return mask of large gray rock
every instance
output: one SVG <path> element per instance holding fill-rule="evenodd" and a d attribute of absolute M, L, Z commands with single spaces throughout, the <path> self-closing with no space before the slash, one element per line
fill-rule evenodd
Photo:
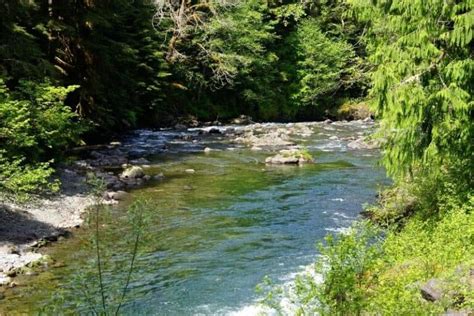
<path fill-rule="evenodd" d="M 271 164 L 297 164 L 310 163 L 314 162 L 312 158 L 306 153 L 300 150 L 296 149 L 288 149 L 284 150 L 280 150 L 279 154 L 272 157 L 267 157 L 264 163 Z"/>
<path fill-rule="evenodd" d="M 279 154 L 278 154 L 275 156 L 266 158 L 265 163 L 270 164 L 299 164 L 300 162 L 300 158 L 294 157 L 285 157 Z"/>
<path fill-rule="evenodd" d="M 142 168 L 138 166 L 133 166 L 122 172 L 122 173 L 120 176 L 121 179 L 136 179 L 144 177 L 145 174 L 144 173 L 143 168 Z"/>
<path fill-rule="evenodd" d="M 120 201 L 125 200 L 129 195 L 127 192 L 123 191 L 118 191 L 114 192 L 108 192 L 107 195 L 108 198 L 113 200 Z"/>
<path fill-rule="evenodd" d="M 437 279 L 430 279 L 423 285 L 422 285 L 420 289 L 422 297 L 427 300 L 432 302 L 440 300 L 443 296 L 443 285 L 441 280 Z"/>
<path fill-rule="evenodd" d="M 353 149 L 375 149 L 379 147 L 377 143 L 374 141 L 367 141 L 362 138 L 359 138 L 348 143 L 348 148 Z"/>

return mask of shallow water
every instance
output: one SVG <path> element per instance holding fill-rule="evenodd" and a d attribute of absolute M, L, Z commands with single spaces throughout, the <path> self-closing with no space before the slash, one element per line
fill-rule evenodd
<path fill-rule="evenodd" d="M 264 151 L 253 151 L 231 144 L 217 136 L 206 138 L 198 143 L 177 139 L 178 132 L 170 131 L 136 131 L 123 145 L 133 149 L 133 155 L 146 157 L 154 163 L 146 172 L 152 174 L 163 172 L 166 177 L 163 181 L 156 181 L 132 192 L 131 199 L 142 196 L 152 199 L 155 203 L 151 213 L 152 221 L 145 245 L 137 260 L 137 272 L 134 276 L 128 302 L 121 311 L 128 314 L 188 315 L 253 314 L 251 307 L 259 297 L 254 288 L 268 274 L 277 284 L 287 282 L 300 270 L 314 261 L 317 254 L 315 246 L 326 234 L 341 230 L 357 218 L 363 204 L 373 202 L 378 186 L 387 182 L 382 169 L 376 167 L 377 150 L 348 150 L 346 137 L 366 133 L 368 126 L 361 122 L 325 125 L 317 124 L 310 126 L 316 132 L 310 137 L 297 139 L 298 143 L 306 146 L 316 159 L 316 164 L 300 166 L 267 166 L 261 162 L 271 153 Z M 32 277 L 23 277 L 18 280 L 23 285 L 7 292 L 0 305 L 0 313 L 32 313 L 56 304 L 63 313 L 74 308 L 71 298 L 83 295 L 72 290 L 78 282 L 84 281 L 92 287 L 95 281 L 88 273 L 95 271 L 88 261 L 95 256 L 88 244 L 91 231 L 86 228 L 75 231 L 75 237 L 59 242 L 45 250 L 53 259 L 64 263 Z M 124 277 L 129 248 L 124 241 L 128 230 L 124 210 L 130 201 L 126 201 L 112 210 L 109 220 L 103 228 L 103 247 L 114 253 L 111 260 L 117 265 L 108 285 L 113 286 L 120 283 L 116 279 Z M 201 151 L 205 146 L 216 149 L 207 155 Z M 54 293 L 64 295 L 64 301 L 53 297 Z M 166 142 L 169 148 L 166 153 L 160 152 Z M 196 169 L 194 174 L 184 172 L 188 168 Z M 77 274 L 82 271 L 86 273 L 77 281 Z M 196 135 L 196 130 L 184 134 Z"/>

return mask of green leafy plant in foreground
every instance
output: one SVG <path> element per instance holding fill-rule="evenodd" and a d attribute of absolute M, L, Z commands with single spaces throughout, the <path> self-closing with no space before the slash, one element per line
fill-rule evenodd
<path fill-rule="evenodd" d="M 325 243 L 320 243 L 319 247 L 321 254 L 321 259 L 315 264 L 315 273 L 321 277 L 323 281 L 318 281 L 311 275 L 302 275 L 296 279 L 296 293 L 301 303 L 297 313 L 308 315 L 314 314 L 355 315 L 361 313 L 367 303 L 365 299 L 367 289 L 372 279 L 371 272 L 378 258 L 382 253 L 380 233 L 375 227 L 368 222 L 359 222 L 347 231 L 337 235 L 328 235 L 325 239 Z"/>
<path fill-rule="evenodd" d="M 78 86 L 60 87 L 52 86 L 49 82 L 37 83 L 29 81 L 22 81 L 18 89 L 13 92 L 8 89 L 2 79 L 0 79 L 0 188 L 8 192 L 23 195 L 44 190 L 50 190 L 54 191 L 58 189 L 58 182 L 49 181 L 54 171 L 52 165 L 54 158 L 60 156 L 68 146 L 79 141 L 79 136 L 86 128 L 80 123 L 77 116 L 69 107 L 63 103 L 69 93 L 75 90 Z"/>
<path fill-rule="evenodd" d="M 73 274 L 73 280 L 44 310 L 47 314 L 68 311 L 82 314 L 105 315 L 119 315 L 130 298 L 131 292 L 130 286 L 133 280 L 137 262 L 144 242 L 147 238 L 150 221 L 150 215 L 154 205 L 150 200 L 138 199 L 132 202 L 128 207 L 126 213 L 126 231 L 120 233 L 120 240 L 116 240 L 116 236 L 108 236 L 112 233 L 106 226 L 115 224 L 110 209 L 103 202 L 103 184 L 100 179 L 92 178 L 90 182 L 92 186 L 92 193 L 95 198 L 95 204 L 90 211 L 88 223 L 93 234 L 85 247 L 90 247 L 95 256 L 87 261 L 88 265 Z M 128 254 L 121 249 L 129 249 Z"/>

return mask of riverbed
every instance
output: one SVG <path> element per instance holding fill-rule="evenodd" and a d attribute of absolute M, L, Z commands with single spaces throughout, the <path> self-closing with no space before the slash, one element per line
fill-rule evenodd
<path fill-rule="evenodd" d="M 374 202 L 379 187 L 387 183 L 384 171 L 377 166 L 378 150 L 349 145 L 371 132 L 374 122 L 354 121 L 355 122 L 309 123 L 303 126 L 311 132 L 289 134 L 289 140 L 307 149 L 315 159 L 316 163 L 299 165 L 265 165 L 265 158 L 274 154 L 276 149 L 263 146 L 248 146 L 220 132 L 221 127 L 216 127 L 217 132 L 202 136 L 202 129 L 180 131 L 170 130 L 138 130 L 125 137 L 123 144 L 134 156 L 146 158 L 149 162 L 144 170 L 149 175 L 163 174 L 165 178 L 158 178 L 130 191 L 128 198 L 112 208 L 102 228 L 104 248 L 111 253 L 110 275 L 105 275 L 107 287 L 118 288 L 125 278 L 130 246 L 123 240 L 129 229 L 126 223 L 125 209 L 135 198 L 144 197 L 154 202 L 150 212 L 151 224 L 147 230 L 146 240 L 138 256 L 128 299 L 121 312 L 128 314 L 205 315 L 252 314 L 260 296 L 254 289 L 267 275 L 277 284 L 287 284 L 317 258 L 316 244 L 327 234 L 341 231 L 357 219 L 364 204 Z M 7 291 L 0 305 L 0 313 L 35 313 L 56 306 L 56 311 L 67 312 L 87 310 L 77 304 L 85 300 L 77 289 L 77 283 L 83 282 L 93 287 L 96 282 L 95 267 L 90 263 L 94 255 L 90 242 L 91 230 L 85 227 L 74 232 L 72 236 L 42 250 L 56 263 L 34 275 L 17 277 L 17 287 Z M 290 128 L 294 125 L 278 124 L 279 129 Z"/>

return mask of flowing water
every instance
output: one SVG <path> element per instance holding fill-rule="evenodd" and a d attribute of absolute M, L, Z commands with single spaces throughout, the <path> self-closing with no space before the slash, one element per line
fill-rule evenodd
<path fill-rule="evenodd" d="M 352 150 L 347 147 L 347 136 L 360 136 L 368 131 L 369 126 L 362 122 L 313 125 L 314 135 L 297 139 L 298 143 L 306 146 L 318 163 L 299 166 L 267 166 L 261 162 L 271 153 L 264 151 L 254 151 L 231 144 L 224 137 L 212 136 L 195 143 L 177 138 L 181 134 L 196 135 L 196 131 L 184 132 L 139 130 L 128 138 L 123 145 L 133 149 L 135 156 L 145 155 L 154 164 L 145 171 L 150 174 L 163 172 L 166 178 L 160 181 L 153 181 L 146 186 L 132 191 L 130 200 L 143 196 L 153 200 L 154 206 L 150 213 L 152 220 L 144 246 L 137 259 L 137 267 L 130 290 L 131 301 L 124 306 L 122 312 L 127 314 L 202 315 L 254 314 L 252 307 L 259 298 L 254 288 L 267 275 L 277 284 L 288 282 L 300 271 L 315 260 L 317 253 L 315 246 L 326 234 L 335 232 L 349 226 L 358 216 L 363 204 L 373 202 L 379 185 L 386 183 L 384 172 L 375 165 L 379 154 L 376 150 Z M 93 248 L 88 247 L 91 231 L 85 227 L 74 232 L 74 237 L 59 242 L 44 250 L 56 261 L 56 265 L 34 276 L 25 276 L 18 279 L 21 285 L 5 293 L 6 297 L 0 303 L 0 313 L 31 313 L 56 305 L 62 313 L 74 308 L 74 300 L 85 299 L 84 295 L 72 289 L 85 280 L 91 288 L 97 280 L 89 274 L 95 271 L 89 264 L 94 255 Z M 113 209 L 107 224 L 102 227 L 104 248 L 113 253 L 112 260 L 116 265 L 113 275 L 105 275 L 107 286 L 115 286 L 124 279 L 129 255 L 125 241 L 128 229 L 124 210 L 131 201 L 125 201 Z M 164 154 L 157 149 L 168 143 L 169 150 Z M 206 146 L 216 150 L 204 154 L 202 149 Z M 185 172 L 192 167 L 196 173 Z M 63 301 L 55 296 L 65 295 Z"/>

